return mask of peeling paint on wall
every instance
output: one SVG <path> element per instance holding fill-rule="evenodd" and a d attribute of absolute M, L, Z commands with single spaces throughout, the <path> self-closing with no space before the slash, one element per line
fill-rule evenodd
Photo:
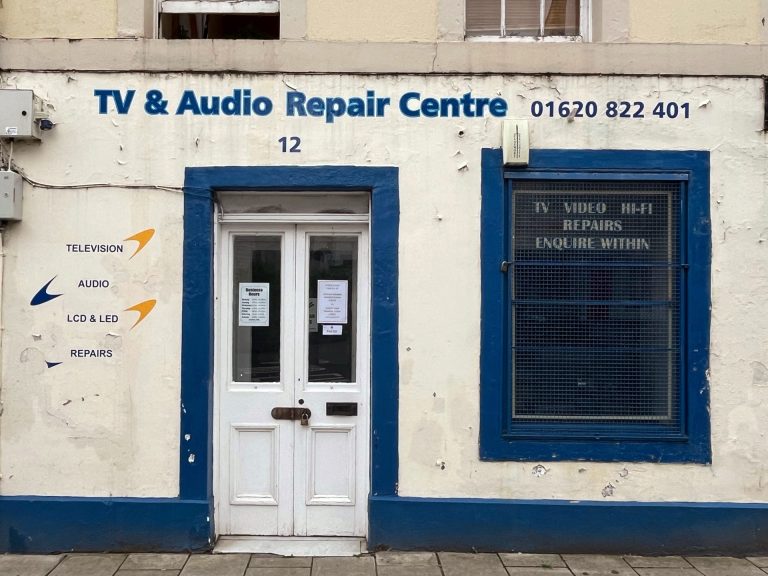
<path fill-rule="evenodd" d="M 768 367 L 761 362 L 755 361 L 750 363 L 753 370 L 753 384 L 756 386 L 768 386 Z"/>

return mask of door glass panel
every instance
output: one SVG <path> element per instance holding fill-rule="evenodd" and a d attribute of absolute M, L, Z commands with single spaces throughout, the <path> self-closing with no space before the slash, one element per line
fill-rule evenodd
<path fill-rule="evenodd" d="M 232 352 L 233 362 L 233 380 L 237 382 L 280 382 L 281 266 L 281 236 L 234 236 L 233 318 Z"/>
<path fill-rule="evenodd" d="M 308 273 L 308 381 L 313 382 L 354 382 L 356 378 L 357 287 L 358 263 L 358 238 L 347 236 L 311 236 L 309 242 Z"/>
<path fill-rule="evenodd" d="M 288 192 L 254 194 L 253 192 L 221 192 L 218 197 L 224 214 L 262 214 L 266 213 L 299 214 L 369 214 L 369 199 L 367 193 L 343 194 L 323 194 L 315 193 L 307 194 Z"/>

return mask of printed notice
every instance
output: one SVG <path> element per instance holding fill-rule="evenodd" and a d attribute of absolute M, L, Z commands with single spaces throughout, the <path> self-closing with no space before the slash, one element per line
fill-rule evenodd
<path fill-rule="evenodd" d="M 324 336 L 333 335 L 342 335 L 342 325 L 323 325 L 322 329 L 322 333 Z"/>
<path fill-rule="evenodd" d="M 348 280 L 318 280 L 317 324 L 347 324 Z"/>
<path fill-rule="evenodd" d="M 269 326 L 269 283 L 239 283 L 239 326 L 249 326 L 264 327 Z"/>
<path fill-rule="evenodd" d="M 575 252 L 574 258 L 586 258 L 587 250 L 593 254 L 590 258 L 629 259 L 636 261 L 665 259 L 672 246 L 667 230 L 673 218 L 674 190 L 625 193 L 617 192 L 607 193 L 598 188 L 595 192 L 552 194 L 537 192 L 518 192 L 515 208 L 520 217 L 516 224 L 515 247 L 517 258 L 530 258 L 536 252 L 545 251 L 551 254 Z M 565 255 L 557 258 L 571 258 Z"/>

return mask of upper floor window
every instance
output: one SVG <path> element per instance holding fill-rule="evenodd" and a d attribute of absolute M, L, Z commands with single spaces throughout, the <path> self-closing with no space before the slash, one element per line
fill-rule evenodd
<path fill-rule="evenodd" d="M 157 0 L 159 9 L 159 37 L 171 39 L 277 39 L 280 35 L 280 0 Z"/>
<path fill-rule="evenodd" d="M 589 0 L 466 0 L 466 36 L 525 37 L 560 37 L 565 38 L 586 37 L 585 28 L 588 21 Z"/>

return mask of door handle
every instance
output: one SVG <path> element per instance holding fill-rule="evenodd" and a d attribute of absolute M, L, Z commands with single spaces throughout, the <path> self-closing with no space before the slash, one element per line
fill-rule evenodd
<path fill-rule="evenodd" d="M 284 420 L 301 420 L 302 425 L 308 425 L 308 421 L 311 416 L 311 409 L 300 407 L 274 407 L 271 411 L 271 415 L 273 419 Z"/>

